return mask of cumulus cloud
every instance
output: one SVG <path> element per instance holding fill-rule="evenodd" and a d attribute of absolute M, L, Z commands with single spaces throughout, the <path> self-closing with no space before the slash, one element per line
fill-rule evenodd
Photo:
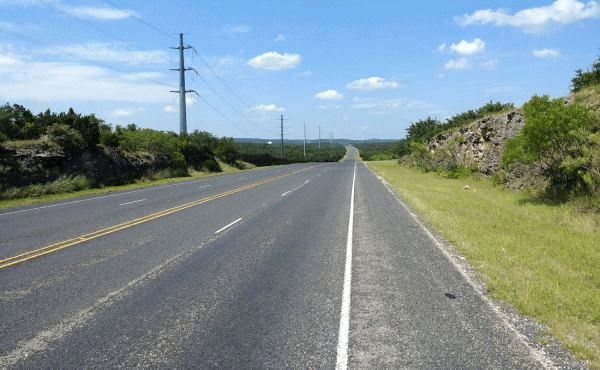
<path fill-rule="evenodd" d="M 440 52 L 444 52 L 446 49 L 446 45 L 447 44 L 443 43 L 441 44 L 437 47 L 437 51 Z"/>
<path fill-rule="evenodd" d="M 367 90 L 390 89 L 394 89 L 399 87 L 399 83 L 394 81 L 390 81 L 386 79 L 381 77 L 374 76 L 372 77 L 364 78 L 356 80 L 347 84 L 346 87 L 350 89 L 361 90 Z"/>
<path fill-rule="evenodd" d="M 282 107 L 279 107 L 274 104 L 259 104 L 249 109 L 252 111 L 259 113 L 267 113 L 284 112 L 286 109 Z"/>
<path fill-rule="evenodd" d="M 121 43 L 114 44 L 108 43 L 91 42 L 91 43 L 67 45 L 63 46 L 59 46 L 59 48 L 79 57 L 80 58 L 92 61 L 124 63 L 133 65 L 148 64 L 164 64 L 169 62 L 171 58 L 167 52 L 162 50 L 155 50 L 143 51 L 131 50 Z M 45 49 L 43 53 L 49 55 L 56 55 L 61 54 L 57 51 L 52 49 Z"/>
<path fill-rule="evenodd" d="M 471 14 L 467 14 L 457 18 L 458 23 L 464 26 L 481 24 L 480 25 L 490 24 L 497 26 L 506 26 L 519 28 L 528 31 L 540 31 L 553 24 L 567 24 L 586 19 L 600 17 L 600 7 L 596 1 L 583 2 L 575 0 L 557 0 L 547 6 L 537 7 L 524 9 L 512 14 L 507 9 L 493 9 L 478 10 Z"/>
<path fill-rule="evenodd" d="M 458 54 L 464 56 L 470 56 L 481 53 L 485 50 L 485 42 L 478 38 L 475 38 L 473 41 L 469 42 L 465 40 L 461 40 L 460 42 L 451 44 L 449 47 L 449 49 Z"/>
<path fill-rule="evenodd" d="M 463 70 L 470 69 L 471 65 L 468 59 L 464 57 L 456 59 L 450 60 L 444 65 L 444 69 L 447 70 Z"/>
<path fill-rule="evenodd" d="M 177 112 L 178 110 L 177 108 L 172 105 L 167 105 L 163 107 L 163 111 L 169 113 Z"/>
<path fill-rule="evenodd" d="M 548 58 L 556 58 L 560 56 L 560 54 L 559 50 L 550 48 L 544 48 L 542 49 L 535 49 L 532 51 L 532 55 L 538 58 L 543 58 L 541 59 Z"/>
<path fill-rule="evenodd" d="M 315 94 L 315 98 L 322 100 L 342 100 L 344 97 L 344 95 L 333 89 L 322 91 Z"/>
<path fill-rule="evenodd" d="M 286 39 L 285 35 L 281 34 L 278 34 L 276 38 L 273 40 L 276 42 L 282 42 L 286 40 Z"/>
<path fill-rule="evenodd" d="M 272 50 L 271 52 L 267 52 L 257 56 L 251 59 L 247 62 L 250 66 L 257 69 L 272 70 L 282 70 L 286 69 L 295 68 L 300 64 L 301 60 L 301 56 L 298 54 L 291 54 L 287 53 L 281 54 Z"/>

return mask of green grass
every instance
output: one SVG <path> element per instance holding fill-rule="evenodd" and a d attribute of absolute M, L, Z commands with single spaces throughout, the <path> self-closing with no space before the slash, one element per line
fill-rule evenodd
<path fill-rule="evenodd" d="M 447 179 L 433 173 L 423 173 L 411 168 L 398 165 L 396 161 L 368 162 L 369 167 L 386 179 L 411 207 L 419 213 L 466 257 L 470 264 L 483 275 L 486 287 L 492 298 L 508 302 L 523 314 L 535 318 L 548 326 L 552 335 L 561 341 L 580 358 L 590 361 L 592 368 L 600 369 L 600 215 L 578 213 L 573 205 L 550 205 L 535 201 L 525 194 L 512 192 L 492 185 L 488 179 Z M 463 189 L 468 183 L 470 190 Z"/>
<path fill-rule="evenodd" d="M 247 166 L 242 163 L 246 169 L 242 170 L 230 165 L 224 163 L 220 163 L 223 172 L 212 172 L 214 173 L 189 170 L 191 176 L 180 177 L 162 178 L 158 179 L 153 176 L 147 177 L 130 184 L 115 186 L 106 186 L 98 188 L 90 188 L 82 190 L 73 191 L 67 188 L 64 192 L 45 194 L 14 199 L 6 199 L 0 200 L 0 209 L 5 208 L 43 203 L 47 202 L 65 200 L 83 196 L 100 195 L 118 191 L 135 190 L 163 184 L 175 183 L 228 174 L 233 172 L 246 171 L 254 169 L 251 164 Z M 50 185 L 40 185 L 43 186 L 57 187 L 58 184 L 53 183 Z M 64 182 L 62 178 L 56 181 L 60 184 Z M 36 189 L 26 189 L 29 190 L 34 190 L 34 194 Z M 79 177 L 75 179 L 78 181 Z"/>

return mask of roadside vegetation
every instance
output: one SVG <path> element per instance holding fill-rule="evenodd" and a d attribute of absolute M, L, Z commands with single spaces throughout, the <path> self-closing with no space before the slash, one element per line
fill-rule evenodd
<path fill-rule="evenodd" d="M 307 162 L 336 162 L 342 159 L 346 153 L 346 149 L 344 146 L 337 144 L 332 145 L 324 144 L 319 149 L 318 144 L 306 144 L 306 157 L 304 157 L 304 149 L 302 144 L 296 144 L 284 143 L 284 160 L 281 159 L 280 150 L 280 145 L 276 144 L 258 143 L 236 143 L 236 150 L 240 153 L 240 157 L 243 161 L 255 164 L 257 166 L 263 166 Z"/>
<path fill-rule="evenodd" d="M 600 236 L 600 215 L 581 214 L 571 203 L 558 206 L 548 205 L 523 192 L 511 192 L 496 186 L 488 178 L 448 179 L 432 172 L 426 173 L 414 168 L 398 165 L 397 161 L 381 161 L 367 164 L 377 173 L 386 179 L 408 204 L 420 214 L 465 256 L 471 265 L 481 273 L 488 291 L 492 298 L 508 302 L 523 314 L 535 318 L 549 327 L 549 333 L 561 341 L 580 358 L 590 360 L 594 368 L 600 368 Z M 470 189 L 463 189 L 468 184 Z"/>
<path fill-rule="evenodd" d="M 572 81 L 572 97 L 552 99 L 547 96 L 534 96 L 519 110 L 525 118 L 524 127 L 516 136 L 508 140 L 502 158 L 502 167 L 493 177 L 496 185 L 507 185 L 512 178 L 527 179 L 524 190 L 540 201 L 555 204 L 572 201 L 582 212 L 600 212 L 600 57 L 587 72 L 578 70 Z M 479 176 L 477 164 L 467 164 L 458 160 L 456 154 L 450 150 L 431 150 L 429 143 L 441 133 L 458 128 L 483 117 L 515 110 L 514 105 L 490 102 L 479 109 L 457 114 L 443 123 L 430 117 L 412 123 L 407 132 L 408 155 L 402 157 L 402 162 L 425 172 L 436 172 L 448 178 Z"/>
<path fill-rule="evenodd" d="M 66 112 L 57 113 L 47 110 L 39 114 L 34 114 L 22 105 L 0 105 L 0 202 L 5 205 L 25 204 L 35 199 L 57 199 L 59 194 L 88 191 L 84 194 L 106 191 L 107 187 L 132 184 L 136 186 L 173 178 L 192 178 L 212 173 L 245 169 L 253 167 L 311 161 L 338 161 L 345 155 L 346 149 L 342 145 L 326 146 L 320 149 L 310 144 L 307 149 L 308 156 L 304 159 L 301 145 L 285 145 L 286 160 L 279 159 L 279 146 L 258 144 L 236 144 L 232 138 L 218 137 L 206 132 L 196 130 L 184 136 L 171 132 L 138 127 L 134 124 L 114 127 L 93 115 L 81 115 L 70 109 Z M 27 198 L 20 202 L 5 202 L 5 200 Z"/>
<path fill-rule="evenodd" d="M 408 149 L 406 140 L 397 140 L 399 141 L 382 142 L 372 142 L 354 143 L 351 145 L 359 150 L 361 159 L 367 161 L 371 161 L 397 159 L 408 153 Z"/>
<path fill-rule="evenodd" d="M 483 176 L 476 165 L 470 166 L 460 162 L 451 150 L 432 150 L 431 141 L 446 130 L 452 130 L 487 115 L 493 115 L 515 109 L 511 104 L 489 103 L 479 109 L 457 115 L 443 123 L 429 117 L 413 123 L 408 130 L 407 141 L 408 153 L 398 161 L 370 162 L 369 166 L 388 181 L 400 195 L 467 258 L 471 265 L 479 271 L 491 296 L 496 299 L 508 302 L 519 311 L 547 325 L 549 334 L 560 340 L 581 359 L 588 360 L 593 368 L 600 369 L 600 227 L 600 58 L 588 72 L 577 71 L 572 83 L 573 96 L 563 99 L 552 99 L 546 96 L 534 96 L 519 110 L 524 118 L 523 128 L 505 144 L 500 167 L 493 176 Z M 533 179 L 518 191 L 509 191 L 506 186 L 510 178 L 528 178 Z"/>

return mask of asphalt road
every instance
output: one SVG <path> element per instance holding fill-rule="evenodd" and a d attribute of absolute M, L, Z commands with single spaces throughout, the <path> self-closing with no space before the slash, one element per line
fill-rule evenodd
<path fill-rule="evenodd" d="M 352 149 L 348 160 L 340 163 L 291 165 L 61 203 L 0 211 L 0 368 L 303 368 L 407 368 L 541 368 L 539 358 L 501 319 L 400 203 L 362 163 L 355 161 Z"/>

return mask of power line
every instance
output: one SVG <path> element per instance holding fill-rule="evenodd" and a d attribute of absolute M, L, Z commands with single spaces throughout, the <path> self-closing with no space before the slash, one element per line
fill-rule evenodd
<path fill-rule="evenodd" d="M 146 21 L 142 18 L 131 12 L 125 9 L 120 7 L 112 2 L 113 1 L 105 0 L 101 0 L 104 2 L 112 7 L 113 7 L 119 10 L 126 15 L 130 17 L 135 19 L 148 27 L 149 27 L 158 32 L 174 40 L 177 40 L 177 37 L 173 34 L 171 34 L 157 27 Z"/>
<path fill-rule="evenodd" d="M 130 17 L 140 22 L 148 27 L 165 36 L 176 40 L 175 36 L 148 22 L 144 20 L 144 19 L 129 11 L 120 7 L 113 2 L 109 0 L 101 0 L 111 6 L 119 10 Z M 194 51 L 209 70 L 238 101 L 247 109 L 248 105 L 219 75 L 210 65 L 202 55 L 200 55 L 195 49 L 191 49 Z"/>
<path fill-rule="evenodd" d="M 250 136 L 252 135 L 252 134 L 237 125 L 231 120 L 216 108 L 207 101 L 206 99 L 199 95 L 198 98 L 204 102 L 205 104 L 219 115 L 226 121 L 239 130 Z"/>
<path fill-rule="evenodd" d="M 65 50 L 48 43 L 35 39 L 28 36 L 5 28 L 0 26 L 0 32 L 3 32 L 12 36 L 28 42 L 54 51 L 61 55 L 69 57 L 87 63 L 102 67 L 115 72 L 126 75 L 131 73 L 121 70 L 117 69 L 112 66 L 87 59 L 83 58 L 78 55 Z M 164 82 L 147 77 L 140 77 L 140 79 L 146 80 L 154 83 L 169 87 L 173 86 Z"/>

